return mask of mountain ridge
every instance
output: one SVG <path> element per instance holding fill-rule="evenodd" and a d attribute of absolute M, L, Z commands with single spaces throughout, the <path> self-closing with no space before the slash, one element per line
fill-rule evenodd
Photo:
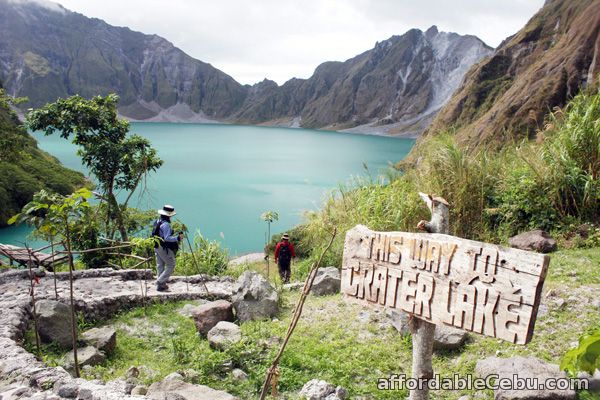
<path fill-rule="evenodd" d="M 36 107 L 60 97 L 78 94 L 88 97 L 116 92 L 121 96 L 119 111 L 126 118 L 139 121 L 218 122 L 297 126 L 338 130 L 373 130 L 416 135 L 428 124 L 434 113 L 449 96 L 436 97 L 440 92 L 439 74 L 461 78 L 470 65 L 492 51 L 483 42 L 474 36 L 440 32 L 434 26 L 424 33 L 416 28 L 377 43 L 375 47 L 345 61 L 328 61 L 319 65 L 309 79 L 292 78 L 280 86 L 268 80 L 252 85 L 241 85 L 230 76 L 209 64 L 193 58 L 164 38 L 133 31 L 126 27 L 114 27 L 99 19 L 72 12 L 62 7 L 50 11 L 38 0 L 20 1 L 0 0 L 0 6 L 7 10 L 0 17 L 0 76 L 11 95 L 28 96 L 31 100 L 27 107 Z M 448 54 L 440 58 L 435 56 L 449 47 L 460 52 L 456 55 Z M 461 79 L 455 79 L 447 86 L 452 93 L 458 86 Z M 410 70 L 400 74 L 395 63 Z"/>
<path fill-rule="evenodd" d="M 556 107 L 562 107 L 583 88 L 597 84 L 597 78 L 600 73 L 600 1 L 584 0 L 573 2 L 558 0 L 547 0 L 544 5 L 521 30 L 504 40 L 491 56 L 474 65 L 466 74 L 462 84 L 425 132 L 424 137 L 447 130 L 454 130 L 460 142 L 476 147 L 533 137 L 543 127 L 545 115 Z"/>

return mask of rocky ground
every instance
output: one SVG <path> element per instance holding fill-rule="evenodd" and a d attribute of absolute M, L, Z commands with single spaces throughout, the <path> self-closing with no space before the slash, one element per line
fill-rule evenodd
<path fill-rule="evenodd" d="M 0 274 L 0 321 L 0 399 L 5 400 L 21 398 L 42 399 L 72 398 L 89 399 L 128 399 L 117 383 L 105 385 L 100 382 L 75 379 L 62 367 L 48 367 L 21 347 L 21 341 L 31 319 L 32 308 L 29 294 L 32 282 L 27 271 L 17 270 Z M 136 270 L 116 271 L 108 269 L 75 271 L 74 292 L 76 311 L 89 320 L 94 320 L 107 318 L 119 310 L 140 306 L 146 302 L 206 298 L 229 298 L 233 292 L 233 282 L 230 278 L 210 279 L 204 276 L 196 276 L 184 278 L 175 278 L 168 292 L 156 292 L 151 279 L 151 272 L 146 270 Z M 35 296 L 38 301 L 46 299 L 69 303 L 69 288 L 68 273 L 57 273 L 56 291 L 52 276 L 36 271 L 37 278 L 34 282 Z"/>
<path fill-rule="evenodd" d="M 26 398 L 43 399 L 73 398 L 98 399 L 164 398 L 169 391 L 187 399 L 255 399 L 268 365 L 281 344 L 302 285 L 297 283 L 275 289 L 257 274 L 243 273 L 236 283 L 232 278 L 209 279 L 203 277 L 175 278 L 169 293 L 157 293 L 150 284 L 147 298 L 141 295 L 147 271 L 77 271 L 76 290 L 77 310 L 91 320 L 107 320 L 95 326 L 118 332 L 115 353 L 95 367 L 83 367 L 85 379 L 75 379 L 62 367 L 47 367 L 20 346 L 31 314 L 28 295 L 29 281 L 25 272 L 0 273 L 0 304 L 6 312 L 0 314 L 0 396 L 2 400 Z M 365 307 L 347 302 L 338 294 L 339 282 L 335 267 L 323 270 L 305 306 L 302 318 L 281 362 L 278 387 L 284 399 L 396 399 L 405 397 L 407 391 L 378 391 L 376 380 L 394 373 L 410 373 L 411 349 L 405 314 Z M 490 374 L 509 375 L 514 371 L 536 377 L 565 377 L 557 365 L 567 350 L 577 345 L 577 340 L 582 334 L 600 328 L 600 281 L 597 269 L 600 251 L 593 249 L 554 253 L 532 342 L 523 347 L 499 340 L 449 329 L 437 329 L 434 369 L 443 376 L 462 375 L 486 376 Z M 435 390 L 432 398 L 447 400 L 466 399 L 576 399 L 595 399 L 599 396 L 591 392 L 511 391 Z M 54 299 L 54 286 L 51 276 L 44 276 L 36 287 L 38 299 Z M 59 301 L 67 302 L 68 283 L 63 273 L 58 280 Z M 146 300 L 183 300 L 124 311 L 120 310 L 143 305 Z M 211 294 L 208 299 L 201 283 L 204 279 Z M 112 346 L 107 342 L 94 346 Z M 589 381 L 598 383 L 598 376 Z"/>

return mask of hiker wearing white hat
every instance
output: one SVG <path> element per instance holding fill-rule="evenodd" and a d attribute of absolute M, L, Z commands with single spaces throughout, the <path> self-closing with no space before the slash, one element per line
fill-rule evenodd
<path fill-rule="evenodd" d="M 152 236 L 158 238 L 155 248 L 155 252 L 157 265 L 157 291 L 164 291 L 168 289 L 167 282 L 174 270 L 176 259 L 176 253 L 179 248 L 179 243 L 183 238 L 183 232 L 175 235 L 170 223 L 170 218 L 176 214 L 173 206 L 166 204 L 163 208 L 158 210 L 160 218 L 154 222 Z"/>

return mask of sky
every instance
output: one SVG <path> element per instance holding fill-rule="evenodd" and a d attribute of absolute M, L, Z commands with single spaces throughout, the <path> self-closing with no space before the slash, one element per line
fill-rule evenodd
<path fill-rule="evenodd" d="M 437 25 L 439 30 L 475 35 L 492 47 L 498 46 L 502 40 L 518 31 L 543 4 L 544 0 L 262 0 L 57 0 L 67 9 L 104 20 L 110 24 L 164 37 L 193 57 L 210 64 L 230 75 L 242 84 L 253 84 L 267 78 L 282 84 L 293 77 L 308 78 L 319 64 L 326 61 L 343 61 L 372 48 L 376 43 L 414 28 L 425 30 L 432 25 Z"/>

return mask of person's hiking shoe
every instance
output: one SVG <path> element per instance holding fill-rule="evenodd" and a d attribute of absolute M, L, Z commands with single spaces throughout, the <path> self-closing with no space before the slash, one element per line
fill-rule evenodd
<path fill-rule="evenodd" d="M 167 291 L 168 289 L 168 285 L 164 284 L 162 285 L 157 285 L 157 286 L 156 290 L 160 292 Z"/>

